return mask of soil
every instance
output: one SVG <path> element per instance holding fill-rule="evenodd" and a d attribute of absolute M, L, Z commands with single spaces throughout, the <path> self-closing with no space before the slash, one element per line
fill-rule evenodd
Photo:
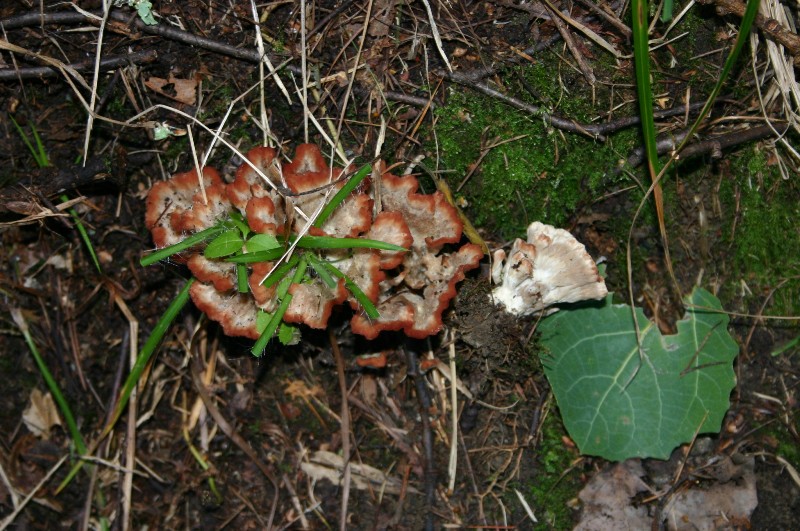
<path fill-rule="evenodd" d="M 178 317 L 138 382 L 135 415 L 127 408 L 108 437 L 100 438 L 130 368 L 131 341 L 139 350 L 187 279 L 187 268 L 171 262 L 143 268 L 138 261 L 153 245 L 144 223 L 144 200 L 153 182 L 193 167 L 188 135 L 158 140 L 136 115 L 155 104 L 172 107 L 218 128 L 231 100 L 245 93 L 257 77 L 257 67 L 235 51 L 254 52 L 250 7 L 240 2 L 227 6 L 193 1 L 155 4 L 161 27 L 179 29 L 228 47 L 217 51 L 181 42 L 176 35 L 149 33 L 129 8 L 116 8 L 104 35 L 103 59 L 156 50 L 158 55 L 145 63 L 104 68 L 96 91 L 98 120 L 94 121 L 86 168 L 81 164 L 88 116 L 76 93 L 88 99 L 89 87 L 72 89 L 60 73 L 0 78 L 3 149 L 0 177 L 0 288 L 4 302 L 0 311 L 0 516 L 17 529 L 191 529 L 562 529 L 581 521 L 580 490 L 612 464 L 580 454 L 563 427 L 537 355 L 536 318 L 515 319 L 491 304 L 488 260 L 465 279 L 445 316 L 445 332 L 422 341 L 387 332 L 371 342 L 350 333 L 347 309 L 333 316 L 328 331 L 303 330 L 299 345 L 272 345 L 261 359 L 250 355 L 251 341 L 228 337 L 190 304 Z M 684 291 L 711 278 L 741 315 L 732 316 L 731 331 L 742 347 L 736 366 L 737 384 L 723 428 L 687 458 L 689 447 L 678 448 L 671 461 L 645 461 L 643 481 L 661 492 L 629 502 L 644 506 L 655 528 L 665 525 L 659 517 L 678 485 L 725 483 L 730 479 L 703 475 L 705 465 L 721 456 L 754 458 L 759 507 L 751 514 L 715 526 L 720 528 L 791 529 L 800 510 L 797 468 L 800 464 L 796 390 L 800 369 L 796 348 L 774 357 L 772 351 L 798 335 L 794 322 L 752 318 L 770 312 L 773 284 L 750 298 L 734 296 L 739 278 L 731 271 L 734 251 L 726 233 L 737 210 L 715 211 L 718 186 L 694 173 L 668 189 L 673 277 L 669 274 L 654 217 L 646 215 L 633 234 L 633 297 L 666 334 L 683 313 L 674 283 Z M 363 59 L 370 73 L 358 74 L 349 97 L 344 73 L 311 112 L 336 118 L 345 99 L 352 98 L 340 138 L 350 156 L 372 157 L 382 119 L 388 123 L 386 158 L 406 164 L 433 144 L 435 127 L 428 112 L 429 93 L 419 87 L 444 84 L 431 103 L 442 108 L 449 92 L 471 90 L 449 81 L 433 38 L 414 41 L 414 23 L 431 32 L 424 6 L 375 2 Z M 518 65 L 526 57 L 561 40 L 552 22 L 505 2 L 437 4 L 434 15 L 448 55 L 458 59 L 461 70 Z M 0 7 L 7 42 L 33 52 L 0 52 L 0 72 L 42 65 L 32 53 L 74 64 L 96 54 L 97 30 L 87 19 L 19 22 L 32 8 L 20 0 Z M 625 245 L 612 220 L 631 217 L 639 198 L 624 192 L 583 199 L 569 215 L 569 228 L 594 257 L 606 257 L 610 290 L 626 294 Z M 365 16 L 356 2 L 314 4 L 308 38 L 312 68 L 323 76 L 344 72 L 340 51 L 354 54 Z M 300 66 L 299 2 L 279 2 L 263 6 L 263 31 L 274 62 Z M 60 409 L 31 395 L 48 387 L 23 333 L 25 325 L 95 456 L 60 490 L 79 451 L 66 422 L 42 421 Z M 278 87 L 268 82 L 266 103 L 271 135 L 290 153 L 304 138 L 301 104 L 287 105 Z M 245 150 L 261 143 L 258 89 L 236 103 L 225 127 L 227 141 Z M 599 80 L 613 80 L 625 66 L 606 66 L 596 49 L 578 39 Z M 573 14 L 621 46 L 627 45 L 612 25 L 577 7 Z M 707 39 L 696 38 L 698 55 L 726 25 L 712 13 L 702 14 Z M 229 175 L 241 161 L 227 150 L 217 148 L 208 163 Z M 161 106 L 144 117 L 183 130 L 187 120 Z M 477 228 L 491 249 L 509 245 L 498 236 L 499 223 Z M 338 483 L 337 456 L 352 464 L 349 486 Z M 357 360 L 380 353 L 387 357 L 384 368 L 363 367 Z M 350 454 L 343 457 L 342 416 L 350 416 Z M 55 210 L 63 195 L 77 199 L 74 216 Z M 727 170 L 724 162 L 708 157 L 693 167 L 708 165 L 715 176 Z M 37 134 L 48 157 L 48 167 L 36 167 Z M 36 433 L 25 412 L 38 412 L 45 429 Z M 192 128 L 200 153 L 212 137 Z M 724 153 L 729 159 L 752 150 L 753 142 Z M 78 227 L 84 228 L 100 265 L 96 267 Z M 688 84 L 682 79 L 669 86 L 672 93 L 683 94 Z M 458 379 L 457 403 L 450 399 L 452 376 Z M 82 2 L 82 9 L 99 9 L 101 2 Z M 714 215 L 700 222 L 703 205 Z M 452 440 L 453 412 L 460 428 Z M 293 91 L 289 73 L 281 78 Z"/>

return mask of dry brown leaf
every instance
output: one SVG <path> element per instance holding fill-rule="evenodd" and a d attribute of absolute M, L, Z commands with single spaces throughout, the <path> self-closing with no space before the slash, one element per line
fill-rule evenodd
<path fill-rule="evenodd" d="M 380 470 L 365 464 L 350 463 L 352 486 L 359 490 L 375 489 L 390 494 L 400 494 L 403 482 L 399 479 L 388 476 Z M 302 471 L 315 481 L 326 479 L 336 485 L 340 485 L 343 477 L 344 461 L 342 457 L 335 453 L 324 451 L 317 451 L 310 455 L 309 461 L 301 464 Z M 414 493 L 418 492 L 413 487 L 408 486 L 405 491 Z"/>
<path fill-rule="evenodd" d="M 144 81 L 146 87 L 157 93 L 181 103 L 188 105 L 195 105 L 196 101 L 196 91 L 198 82 L 197 79 L 181 79 L 171 76 L 167 79 L 156 77 L 151 77 Z M 172 85 L 172 90 L 166 90 L 167 85 Z"/>
<path fill-rule="evenodd" d="M 309 399 L 313 397 L 323 396 L 325 391 L 318 385 L 314 385 L 313 387 L 309 387 L 303 380 L 294 380 L 287 383 L 284 389 L 284 393 L 292 398 L 296 398 Z"/>
<path fill-rule="evenodd" d="M 757 505 L 756 482 L 753 458 L 740 456 L 735 460 L 727 456 L 720 456 L 714 469 L 705 470 L 713 480 L 699 482 L 673 496 L 662 510 L 660 523 L 668 530 L 680 530 L 687 529 L 707 531 L 724 528 L 727 521 L 747 521 Z M 579 496 L 584 505 L 581 520 L 575 529 L 597 531 L 632 529 L 650 529 L 653 517 L 651 513 L 655 506 L 637 503 L 637 494 L 651 490 L 641 478 L 646 475 L 639 459 L 631 459 L 601 471 L 584 487 Z"/>
<path fill-rule="evenodd" d="M 43 439 L 50 439 L 50 431 L 54 425 L 62 426 L 55 403 L 50 393 L 42 393 L 38 388 L 34 388 L 31 393 L 29 398 L 30 402 L 27 408 L 24 410 L 22 418 L 24 423 L 30 432 Z"/>
<path fill-rule="evenodd" d="M 376 0 L 373 6 L 374 13 L 370 20 L 368 28 L 368 34 L 372 37 L 378 38 L 387 36 L 395 15 L 395 6 L 396 0 Z"/>

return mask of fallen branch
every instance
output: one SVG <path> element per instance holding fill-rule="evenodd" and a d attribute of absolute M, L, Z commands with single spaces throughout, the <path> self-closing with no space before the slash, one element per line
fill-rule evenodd
<path fill-rule="evenodd" d="M 760 14 L 756 14 L 755 25 L 768 36 L 784 47 L 794 57 L 794 67 L 800 67 L 800 36 L 783 26 L 780 22 L 775 19 L 765 17 Z M 717 14 L 721 16 L 733 14 L 741 18 L 744 14 L 746 9 L 746 4 L 738 0 L 698 0 L 699 4 L 710 5 L 715 5 Z"/>
<path fill-rule="evenodd" d="M 712 158 L 720 158 L 722 150 L 739 145 L 771 137 L 776 135 L 780 136 L 786 132 L 790 125 L 784 123 L 758 126 L 736 131 L 711 138 L 688 145 L 678 155 L 677 160 L 683 160 L 700 155 L 711 154 Z M 677 133 L 672 133 L 663 135 L 657 139 L 657 149 L 659 156 L 668 153 L 677 148 L 683 140 L 688 130 L 684 130 Z M 626 160 L 624 164 L 617 167 L 614 173 L 619 174 L 625 167 L 637 167 L 645 161 L 645 156 L 642 148 L 636 148 Z"/>
<path fill-rule="evenodd" d="M 136 64 L 146 64 L 155 61 L 158 57 L 157 50 L 147 50 L 123 56 L 114 56 L 100 59 L 100 70 L 105 71 Z M 46 66 L 39 67 L 30 67 L 0 70 L 0 81 L 8 81 L 20 79 L 26 79 L 52 77 L 61 75 L 60 71 L 52 67 Z M 95 59 L 88 59 L 83 61 L 67 65 L 77 71 L 88 71 L 94 69 Z"/>

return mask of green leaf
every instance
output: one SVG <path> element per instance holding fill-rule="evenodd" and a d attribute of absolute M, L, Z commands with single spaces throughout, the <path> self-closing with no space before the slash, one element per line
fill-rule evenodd
<path fill-rule="evenodd" d="M 242 249 L 244 242 L 238 229 L 229 229 L 219 235 L 209 243 L 204 252 L 205 257 L 211 259 L 225 257 L 237 252 Z"/>
<path fill-rule="evenodd" d="M 736 382 L 732 364 L 739 347 L 727 331 L 728 317 L 722 313 L 719 301 L 707 291 L 697 288 L 685 300 L 688 309 L 684 318 L 677 323 L 678 334 L 665 336 L 636 308 L 642 352 L 638 349 L 635 325 L 630 306 L 612 304 L 610 294 L 602 306 L 590 306 L 558 312 L 540 322 L 541 342 L 550 352 L 542 360 L 568 432 L 584 454 L 600 456 L 610 460 L 622 460 L 632 457 L 653 457 L 666 460 L 676 446 L 692 440 L 696 433 L 718 432 L 729 405 L 729 395 Z"/>
<path fill-rule="evenodd" d="M 230 227 L 234 227 L 238 228 L 241 233 L 243 238 L 245 238 L 252 232 L 244 217 L 239 211 L 233 210 L 230 214 L 230 219 L 225 224 Z"/>
<path fill-rule="evenodd" d="M 284 323 L 281 323 L 278 330 L 278 339 L 280 343 L 287 346 L 294 345 L 298 343 L 300 339 L 300 335 L 299 328 L 295 326 Z"/>
<path fill-rule="evenodd" d="M 139 16 L 143 22 L 147 25 L 156 25 L 158 24 L 152 13 L 152 3 L 148 0 L 129 0 L 129 4 L 135 7 Z"/>
<path fill-rule="evenodd" d="M 275 236 L 266 234 L 257 234 L 247 240 L 246 246 L 249 253 L 258 252 L 262 252 L 280 248 L 282 246 Z"/>
<path fill-rule="evenodd" d="M 339 249 L 366 248 L 393 251 L 408 251 L 405 248 L 385 242 L 363 238 L 341 238 L 325 236 L 303 236 L 298 240 L 297 247 L 307 249 Z"/>
<path fill-rule="evenodd" d="M 371 173 L 371 166 L 367 165 L 361 169 L 351 178 L 343 186 L 325 206 L 317 218 L 314 223 L 314 227 L 321 227 L 334 211 L 355 188 L 362 182 L 365 177 Z"/>

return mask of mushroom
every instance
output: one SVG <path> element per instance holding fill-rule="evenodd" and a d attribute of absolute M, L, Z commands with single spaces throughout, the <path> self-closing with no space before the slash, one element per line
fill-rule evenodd
<path fill-rule="evenodd" d="M 602 299 L 608 294 L 607 289 L 594 261 L 584 248 L 568 231 L 535 221 L 527 228 L 527 242 L 520 239 L 514 240 L 508 258 L 502 249 L 493 252 L 492 280 L 497 285 L 492 292 L 491 297 L 495 303 L 504 307 L 506 311 L 518 316 L 526 316 L 543 312 L 551 313 L 558 310 L 550 306 L 561 303 L 570 303 L 592 299 Z"/>
<path fill-rule="evenodd" d="M 419 182 L 412 176 L 397 177 L 385 172 L 383 163 L 378 163 L 372 177 L 381 179 L 380 200 L 368 179 L 349 195 L 320 228 L 311 228 L 310 235 L 373 239 L 401 246 L 408 251 L 382 251 L 371 249 L 315 249 L 319 258 L 330 262 L 358 286 L 379 312 L 378 319 L 367 318 L 341 278 L 332 286 L 310 273 L 303 281 L 288 287 L 292 297 L 283 321 L 324 329 L 334 307 L 347 301 L 356 312 L 351 321 L 353 331 L 371 339 L 384 330 L 402 330 L 411 337 L 422 338 L 436 333 L 442 328 L 442 314 L 455 294 L 455 287 L 467 271 L 478 266 L 484 252 L 473 243 L 458 247 L 463 227 L 456 211 L 439 192 L 429 195 L 418 193 Z M 345 183 L 337 181 L 344 170 L 329 168 L 317 145 L 298 145 L 293 162 L 283 164 L 271 148 L 255 148 L 247 154 L 248 161 L 239 168 L 232 183 L 226 185 L 214 169 L 203 169 L 205 196 L 201 193 L 196 172 L 190 171 L 154 185 L 148 197 L 146 221 L 157 246 L 171 245 L 186 237 L 230 218 L 235 211 L 242 215 L 252 231 L 281 238 L 302 232 L 309 217 Z M 249 265 L 249 294 L 236 291 L 236 266 L 221 259 L 208 259 L 197 246 L 181 256 L 197 279 L 189 292 L 197 307 L 221 324 L 227 335 L 259 338 L 258 311 L 274 312 L 277 307 L 276 286 L 265 287 L 260 284 L 275 264 L 267 261 Z M 292 191 L 283 196 L 278 189 Z M 272 181 L 272 186 L 263 179 L 264 175 Z"/>

